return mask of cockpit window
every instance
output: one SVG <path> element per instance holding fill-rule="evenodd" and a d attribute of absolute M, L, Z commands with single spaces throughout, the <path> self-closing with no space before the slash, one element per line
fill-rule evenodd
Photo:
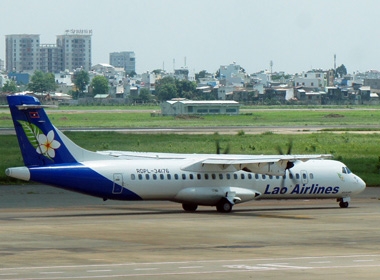
<path fill-rule="evenodd" d="M 347 174 L 348 174 L 352 173 L 350 169 L 347 167 L 342 167 L 342 173 Z"/>

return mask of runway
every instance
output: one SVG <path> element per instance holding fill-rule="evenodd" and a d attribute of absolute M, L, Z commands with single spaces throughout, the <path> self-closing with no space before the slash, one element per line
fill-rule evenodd
<path fill-rule="evenodd" d="M 255 135 L 269 132 L 279 134 L 291 134 L 295 135 L 300 134 L 307 134 L 324 132 L 328 131 L 330 133 L 348 133 L 350 130 L 356 134 L 367 134 L 378 133 L 379 129 L 378 125 L 348 125 L 341 124 L 339 125 L 305 125 L 299 126 L 295 125 L 289 126 L 217 126 L 195 127 L 178 127 L 144 128 L 88 128 L 84 127 L 80 128 L 60 128 L 61 131 L 66 132 L 114 132 L 132 134 L 212 134 L 216 133 L 230 135 L 237 134 L 242 131 L 246 134 Z M 0 135 L 15 135 L 15 131 L 14 128 L 0 128 Z"/>
<path fill-rule="evenodd" d="M 349 209 L 341 209 L 334 200 L 304 200 L 256 201 L 235 206 L 232 213 L 220 214 L 210 207 L 202 207 L 195 213 L 186 213 L 181 210 L 181 205 L 168 202 L 120 202 L 106 201 L 45 186 L 0 186 L 0 279 L 207 279 L 359 279 L 377 279 L 380 275 L 380 188 L 367 188 L 364 193 L 352 199 Z"/>

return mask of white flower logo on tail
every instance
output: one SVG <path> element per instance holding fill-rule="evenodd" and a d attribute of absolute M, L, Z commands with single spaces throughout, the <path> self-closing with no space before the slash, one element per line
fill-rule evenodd
<path fill-rule="evenodd" d="M 54 131 L 50 130 L 47 135 L 41 134 L 39 134 L 37 139 L 39 144 L 37 148 L 36 149 L 37 153 L 42 154 L 47 157 L 50 158 L 54 158 L 55 156 L 55 150 L 59 148 L 61 144 L 56 140 L 54 138 Z"/>
<path fill-rule="evenodd" d="M 41 154 L 49 159 L 53 159 L 56 155 L 56 150 L 62 145 L 58 141 L 54 139 L 55 135 L 54 130 L 51 130 L 45 135 L 40 128 L 33 124 L 29 122 L 21 120 L 18 120 L 22 127 L 28 140 L 38 154 Z"/>

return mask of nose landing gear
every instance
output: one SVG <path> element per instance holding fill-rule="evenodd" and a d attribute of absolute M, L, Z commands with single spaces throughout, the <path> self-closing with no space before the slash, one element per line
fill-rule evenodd
<path fill-rule="evenodd" d="M 338 198 L 337 201 L 338 202 L 339 202 L 340 209 L 341 208 L 348 208 L 350 200 L 350 197 L 346 197 L 342 198 Z"/>

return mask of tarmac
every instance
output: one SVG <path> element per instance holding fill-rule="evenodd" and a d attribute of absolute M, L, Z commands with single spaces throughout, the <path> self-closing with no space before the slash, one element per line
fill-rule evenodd
<path fill-rule="evenodd" d="M 368 188 L 360 195 L 352 198 L 349 209 L 341 209 L 335 200 L 288 200 L 254 201 L 234 206 L 233 212 L 226 214 L 217 213 L 213 207 L 200 207 L 196 213 L 185 213 L 179 204 L 168 202 L 131 202 L 107 201 L 40 185 L 24 185 L 20 186 L 0 186 L 0 279 L 238 279 L 378 279 L 380 275 L 380 188 Z"/>

